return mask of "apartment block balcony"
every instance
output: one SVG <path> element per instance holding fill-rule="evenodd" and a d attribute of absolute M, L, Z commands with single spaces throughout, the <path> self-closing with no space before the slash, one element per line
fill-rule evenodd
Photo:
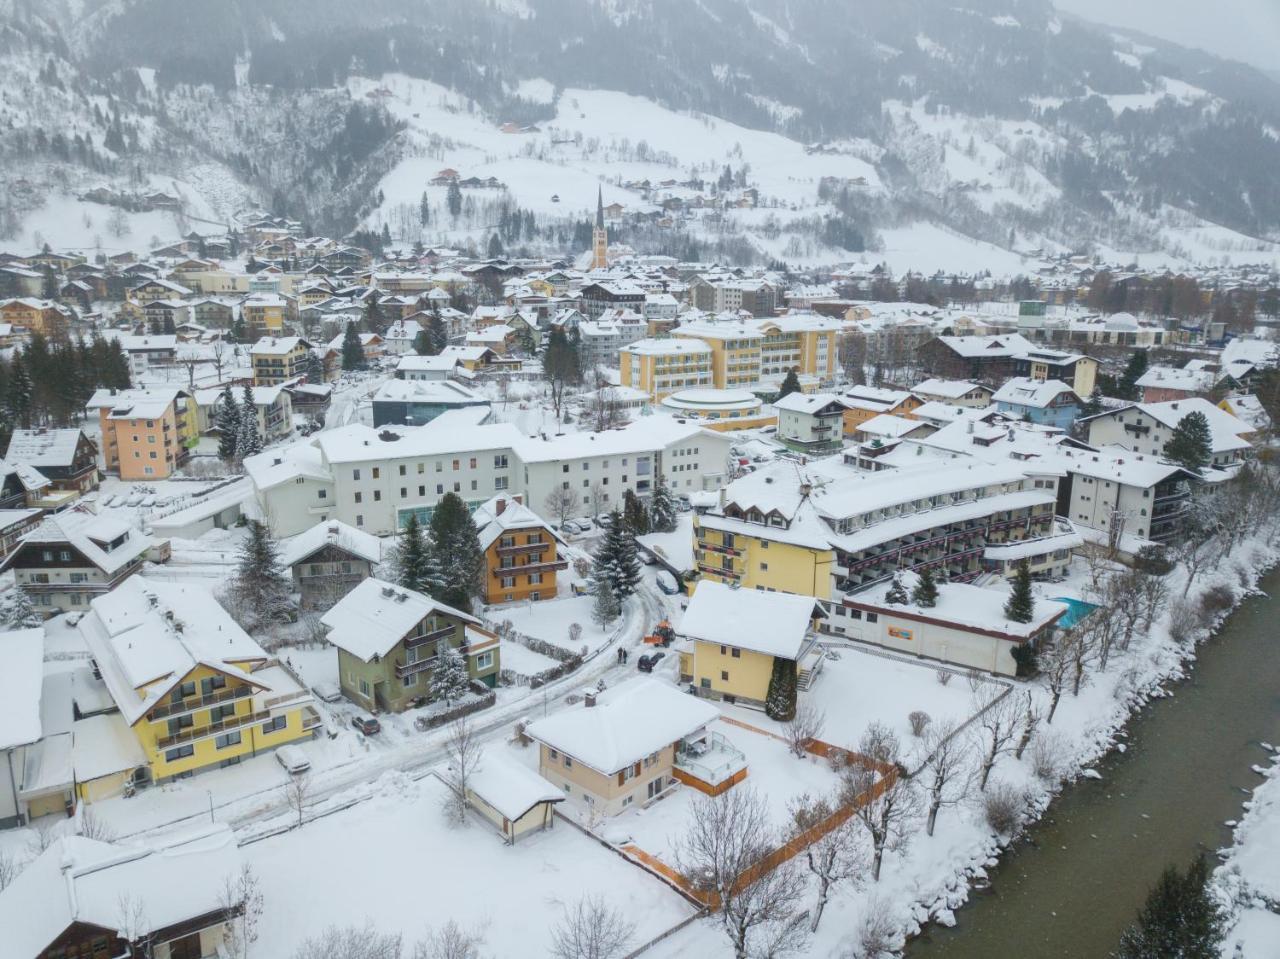
<path fill-rule="evenodd" d="M 509 566 L 499 565 L 491 568 L 492 575 L 507 575 L 519 573 L 530 573 L 554 571 L 568 569 L 568 560 L 549 560 L 547 561 L 532 561 Z"/>
<path fill-rule="evenodd" d="M 730 578 L 736 580 L 741 578 L 742 573 L 731 568 L 725 568 L 699 561 L 696 564 L 698 570 L 702 573 L 709 575 Z"/>
<path fill-rule="evenodd" d="M 742 556 L 743 551 L 735 547 L 705 542 L 699 543 L 699 545 L 704 550 L 715 553 L 732 557 L 738 557 Z"/>
<path fill-rule="evenodd" d="M 185 698 L 179 703 L 162 703 L 153 708 L 147 715 L 148 721 L 153 722 L 165 721 L 176 716 L 185 715 L 204 709 L 253 696 L 254 688 L 247 685 L 223 688 L 211 694 Z"/>
<path fill-rule="evenodd" d="M 268 709 L 263 711 L 228 717 L 221 721 L 203 726 L 184 729 L 173 735 L 161 737 L 157 740 L 157 749 L 161 751 L 200 740 L 211 738 L 222 734 L 265 722 L 272 717 Z"/>
<path fill-rule="evenodd" d="M 424 659 L 420 659 L 413 663 L 403 663 L 398 660 L 395 664 L 395 673 L 398 678 L 404 678 L 408 676 L 420 673 L 433 669 L 439 660 L 439 656 L 432 656 Z"/>
<path fill-rule="evenodd" d="M 548 542 L 540 543 L 513 544 L 508 546 L 500 545 L 496 548 L 497 554 L 500 556 L 512 555 L 520 553 L 545 552 L 552 544 Z"/>
<path fill-rule="evenodd" d="M 428 643 L 434 642 L 454 636 L 456 632 L 456 627 L 450 624 L 450 626 L 421 634 L 416 636 L 408 637 L 403 641 L 406 648 L 415 648 Z"/>

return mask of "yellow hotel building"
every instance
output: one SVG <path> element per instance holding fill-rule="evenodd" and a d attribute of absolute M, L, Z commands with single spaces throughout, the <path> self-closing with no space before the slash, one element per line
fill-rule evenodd
<path fill-rule="evenodd" d="M 131 578 L 109 593 L 94 600 L 79 627 L 108 692 L 146 757 L 146 766 L 118 773 L 119 782 L 95 781 L 96 796 L 81 796 L 87 801 L 119 790 L 127 780 L 138 786 L 187 777 L 199 771 L 228 766 L 284 744 L 312 737 L 322 723 L 304 683 L 286 667 L 271 660 L 259 644 L 240 628 L 205 587 Z"/>
<path fill-rule="evenodd" d="M 692 388 L 707 388 L 712 386 L 712 349 L 700 340 L 671 339 L 643 339 L 622 347 L 619 351 L 621 385 L 641 390 L 649 394 L 656 403 L 673 393 Z"/>

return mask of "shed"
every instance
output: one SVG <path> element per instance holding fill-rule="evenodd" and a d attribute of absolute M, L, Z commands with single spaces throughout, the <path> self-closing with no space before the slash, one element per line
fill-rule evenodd
<path fill-rule="evenodd" d="M 498 827 L 508 843 L 512 844 L 526 833 L 549 828 L 553 825 L 555 805 L 566 799 L 562 791 L 532 770 L 507 757 L 489 754 L 480 768 L 468 780 L 468 800 L 476 811 Z"/>

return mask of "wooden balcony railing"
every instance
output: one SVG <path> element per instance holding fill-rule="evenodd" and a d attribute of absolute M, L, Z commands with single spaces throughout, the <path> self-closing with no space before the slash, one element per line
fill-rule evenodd
<path fill-rule="evenodd" d="M 557 560 L 553 561 L 538 561 L 510 566 L 498 566 L 492 567 L 492 573 L 497 576 L 524 573 L 538 572 L 567 569 L 568 565 L 568 560 Z"/>
<path fill-rule="evenodd" d="M 148 721 L 153 722 L 163 721 L 175 716 L 187 714 L 221 704 L 238 700 L 252 695 L 254 691 L 253 686 L 241 685 L 222 689 L 210 694 L 186 698 L 178 703 L 162 703 L 153 708 L 147 715 Z"/>
<path fill-rule="evenodd" d="M 218 722 L 199 727 L 193 727 L 182 730 L 176 734 L 158 738 L 157 749 L 161 751 L 180 745 L 212 737 L 267 721 L 271 717 L 268 709 L 256 712 L 230 717 Z"/>

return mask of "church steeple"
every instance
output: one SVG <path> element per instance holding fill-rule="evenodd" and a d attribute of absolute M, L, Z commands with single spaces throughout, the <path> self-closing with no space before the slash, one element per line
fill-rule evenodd
<path fill-rule="evenodd" d="M 595 229 L 605 229 L 602 196 L 602 187 L 598 187 L 598 196 Z"/>
<path fill-rule="evenodd" d="M 591 269 L 598 269 L 603 270 L 608 268 L 608 250 L 607 231 L 604 220 L 602 193 L 602 187 L 598 191 L 596 219 L 593 233 Z"/>

